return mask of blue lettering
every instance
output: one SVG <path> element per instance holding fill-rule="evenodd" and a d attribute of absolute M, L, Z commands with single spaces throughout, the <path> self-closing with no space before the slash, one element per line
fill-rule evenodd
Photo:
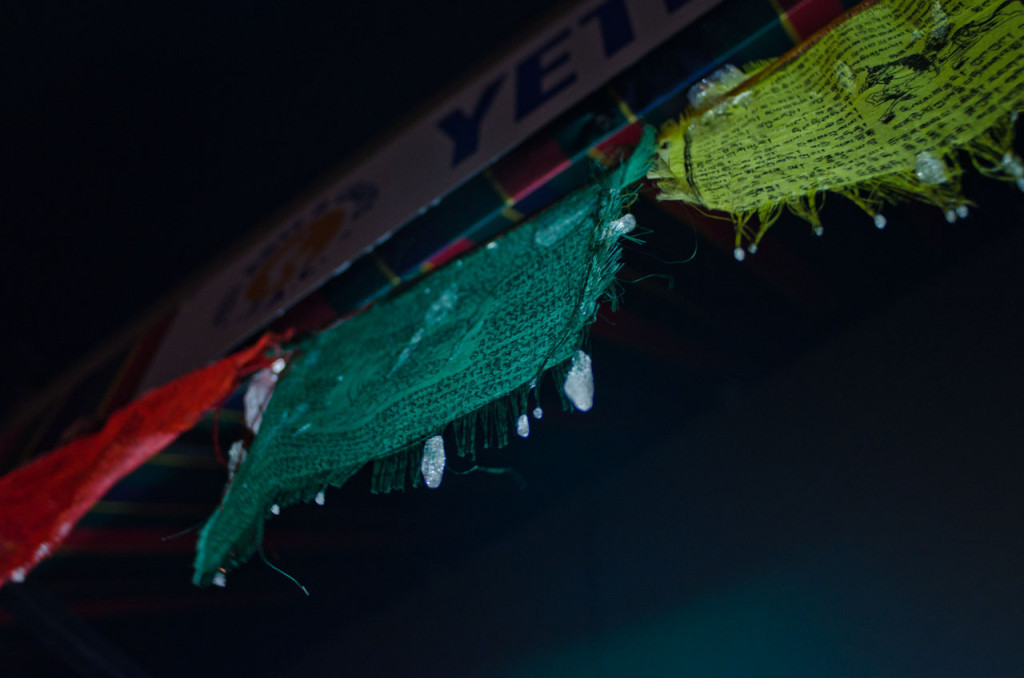
<path fill-rule="evenodd" d="M 453 167 L 475 153 L 479 145 L 481 123 L 483 118 L 493 103 L 504 77 L 500 76 L 485 87 L 471 115 L 467 116 L 462 110 L 456 110 L 441 119 L 438 124 L 441 129 L 452 141 L 454 145 L 452 160 Z"/>
<path fill-rule="evenodd" d="M 620 50 L 634 40 L 634 34 L 624 0 L 609 0 L 581 18 L 578 25 L 582 26 L 596 18 L 600 29 L 606 58 L 610 58 Z"/>
<path fill-rule="evenodd" d="M 542 63 L 548 51 L 565 41 L 570 35 L 569 29 L 565 29 L 528 57 L 517 66 L 516 97 L 516 121 L 521 120 L 543 104 L 576 82 L 576 73 L 570 72 L 557 82 L 545 88 L 543 79 L 569 62 L 570 56 L 568 51 L 561 51 L 550 62 Z"/>

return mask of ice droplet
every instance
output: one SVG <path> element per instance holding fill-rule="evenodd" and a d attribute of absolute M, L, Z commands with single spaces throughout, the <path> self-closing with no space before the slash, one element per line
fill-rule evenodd
<path fill-rule="evenodd" d="M 281 510 L 279 505 L 275 503 L 270 508 L 270 510 L 271 514 L 275 515 L 279 515 Z"/>
<path fill-rule="evenodd" d="M 234 441 L 228 451 L 228 465 L 229 479 L 233 478 L 242 462 L 244 462 L 246 455 L 246 451 L 241 440 Z"/>
<path fill-rule="evenodd" d="M 572 217 L 564 217 L 560 219 L 545 224 L 536 230 L 534 234 L 534 241 L 536 245 L 544 247 L 549 247 L 555 244 L 574 229 L 578 225 L 578 220 Z"/>
<path fill-rule="evenodd" d="M 275 375 L 281 373 L 285 369 L 286 365 L 286 361 L 282 358 L 278 358 L 272 363 L 270 368 Z"/>
<path fill-rule="evenodd" d="M 458 289 L 455 283 L 446 288 L 439 298 L 431 304 L 425 317 L 425 324 L 427 328 L 434 327 L 445 319 L 455 307 L 458 299 Z"/>
<path fill-rule="evenodd" d="M 947 222 L 951 224 L 957 222 L 957 214 L 954 210 L 950 209 L 946 211 L 945 216 Z"/>
<path fill-rule="evenodd" d="M 746 253 L 741 246 L 734 249 L 734 256 L 737 261 L 743 261 L 746 255 Z"/>
<path fill-rule="evenodd" d="M 26 573 L 24 568 L 18 568 L 11 572 L 10 580 L 15 583 L 21 583 L 25 581 Z"/>
<path fill-rule="evenodd" d="M 211 581 L 212 585 L 222 588 L 226 586 L 226 576 L 223 572 L 217 571 L 213 576 Z"/>
<path fill-rule="evenodd" d="M 538 406 L 538 407 L 534 408 L 533 412 L 532 413 L 534 418 L 540 420 L 543 416 L 543 412 L 542 408 Z"/>
<path fill-rule="evenodd" d="M 945 37 L 949 30 L 949 22 L 948 15 L 943 11 L 942 6 L 939 0 L 935 0 L 932 5 L 931 10 L 931 18 L 934 25 L 930 33 L 932 38 L 936 41 L 940 41 Z"/>
<path fill-rule="evenodd" d="M 444 442 L 442 437 L 438 435 L 430 438 L 425 442 L 423 455 L 420 468 L 425 484 L 428 488 L 435 489 L 440 486 L 443 476 L 446 460 Z"/>
<path fill-rule="evenodd" d="M 916 155 L 915 174 L 922 183 L 933 185 L 944 184 L 948 178 L 946 165 L 944 161 L 928 152 L 921 152 Z"/>
<path fill-rule="evenodd" d="M 1024 165 L 1016 155 L 1011 153 L 1005 153 L 1002 159 L 1002 164 L 1005 171 L 1019 178 L 1024 176 Z"/>
<path fill-rule="evenodd" d="M 566 395 L 577 409 L 581 411 L 589 411 L 593 405 L 594 388 L 591 357 L 582 350 L 578 350 L 574 357 L 569 371 L 566 377 L 563 390 Z"/>
<path fill-rule="evenodd" d="M 319 491 L 314 500 L 317 505 L 323 506 L 325 503 L 325 495 L 324 491 Z"/>
<path fill-rule="evenodd" d="M 613 221 L 606 225 L 602 232 L 602 239 L 607 239 L 624 235 L 633 231 L 636 227 L 636 218 L 631 214 L 627 214 Z"/>
<path fill-rule="evenodd" d="M 522 414 L 517 418 L 516 431 L 519 436 L 526 439 L 530 433 L 530 425 L 528 416 L 526 414 Z"/>
<path fill-rule="evenodd" d="M 969 215 L 969 210 L 968 205 L 964 204 L 957 207 L 956 210 L 957 216 L 961 219 L 966 219 Z"/>
<path fill-rule="evenodd" d="M 757 252 L 758 248 L 757 243 L 752 243 L 754 244 L 749 245 L 747 249 L 748 253 L 753 254 Z"/>
<path fill-rule="evenodd" d="M 732 89 L 746 79 L 746 75 L 739 69 L 731 64 L 726 64 L 698 82 L 687 91 L 687 98 L 691 106 L 696 109 L 703 107 L 707 102 Z"/>
<path fill-rule="evenodd" d="M 395 364 L 390 371 L 388 375 L 389 377 L 401 367 L 408 359 L 412 352 L 422 339 L 424 332 L 424 328 L 419 328 L 412 336 L 408 344 L 404 347 Z"/>
<path fill-rule="evenodd" d="M 820 225 L 815 225 L 812 230 L 813 230 L 814 235 L 819 237 L 823 236 L 824 230 L 824 228 Z"/>
<path fill-rule="evenodd" d="M 844 62 L 840 60 L 834 63 L 833 69 L 837 84 L 840 88 L 850 94 L 855 94 L 857 90 L 856 80 L 850 67 Z"/>
<path fill-rule="evenodd" d="M 244 419 L 246 427 L 255 434 L 259 432 L 263 414 L 273 394 L 278 378 L 276 372 L 273 367 L 258 372 L 254 375 L 243 397 L 244 411 Z"/>
<path fill-rule="evenodd" d="M 880 230 L 884 229 L 887 225 L 887 220 L 884 215 L 878 214 L 873 215 L 874 224 L 876 228 Z"/>
<path fill-rule="evenodd" d="M 487 250 L 493 250 L 497 248 L 497 242 L 493 241 L 487 244 L 486 247 Z"/>

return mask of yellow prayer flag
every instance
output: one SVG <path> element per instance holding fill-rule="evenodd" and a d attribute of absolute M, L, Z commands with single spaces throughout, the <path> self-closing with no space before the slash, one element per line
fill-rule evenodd
<path fill-rule="evenodd" d="M 696 108 L 662 128 L 657 161 L 648 176 L 658 181 L 662 199 L 677 200 L 730 214 L 736 223 L 736 258 L 753 249 L 784 207 L 809 221 L 820 232 L 817 206 L 823 191 L 841 193 L 874 217 L 877 227 L 884 227 L 885 219 L 878 211 L 884 203 L 905 199 L 919 199 L 944 209 L 950 221 L 967 213 L 960 187 L 961 162 L 967 158 L 985 175 L 1016 181 L 1024 191 L 1024 166 L 1012 150 L 1014 120 L 1024 104 L 1024 4 L 1019 0 L 881 0 L 865 3 L 792 53 L 765 67 L 726 71 L 720 82 L 705 83 Z M 749 220 L 759 217 L 756 228 Z"/>

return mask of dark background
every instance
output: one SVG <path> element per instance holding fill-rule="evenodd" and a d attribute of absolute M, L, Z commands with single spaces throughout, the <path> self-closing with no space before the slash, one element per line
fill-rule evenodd
<path fill-rule="evenodd" d="M 839 198 L 828 199 L 822 239 L 794 218 L 774 226 L 758 254 L 740 265 L 708 235 L 717 227 L 691 214 L 669 214 L 647 197 L 635 206 L 648 245 L 627 248 L 622 311 L 604 313 L 594 328 L 595 408 L 591 413 L 561 413 L 549 384 L 545 417 L 526 440 L 480 457 L 483 464 L 514 467 L 526 485 L 509 475 L 447 475 L 441 489 L 371 496 L 366 473 L 327 495 L 327 506 L 289 508 L 267 526 L 267 556 L 311 589 L 311 598 L 257 560 L 231 575 L 226 589 L 197 590 L 189 584 L 192 537 L 172 540 L 166 550 L 108 556 L 66 553 L 41 565 L 23 586 L 4 590 L 0 661 L 5 675 L 62 675 L 130 663 L 152 675 L 381 675 L 1024 676 L 1024 572 L 1021 432 L 1024 272 L 1020 224 L 1024 198 L 1014 187 L 970 178 L 965 188 L 976 204 L 968 221 L 949 225 L 933 207 L 893 208 L 884 232 Z M 114 6 L 5 8 L 2 30 L 4 279 L 4 396 L 14 400 L 225 250 L 354 149 L 446 86 L 548 8 L 542 3 L 518 3 L 514 16 L 491 3 L 450 5 L 371 4 L 297 10 L 291 4 L 225 3 L 198 11 Z M 196 482 L 209 508 L 224 477 L 214 470 Z M 167 518 L 167 535 L 191 526 L 200 516 Z M 179 443 L 209 447 L 208 430 Z M 152 491 L 184 492 L 167 482 Z"/>
<path fill-rule="evenodd" d="M 207 266 L 219 260 L 265 220 L 374 140 L 379 140 L 460 81 L 557 10 L 559 3 L 536 0 L 490 3 L 356 2 L 289 3 L 229 0 L 209 3 L 4 3 L 0 13 L 0 214 L 4 242 L 0 254 L 0 310 L 3 316 L 0 412 L 13 405 L 18 397 L 58 377 L 86 351 L 132 321 Z"/>

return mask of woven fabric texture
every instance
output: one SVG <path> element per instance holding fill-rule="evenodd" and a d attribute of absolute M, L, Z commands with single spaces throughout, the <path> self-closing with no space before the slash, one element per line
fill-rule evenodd
<path fill-rule="evenodd" d="M 961 167 L 970 163 L 987 176 L 1016 182 L 1024 190 L 1024 164 L 1013 152 L 1014 121 L 1024 104 L 1024 69 L 1021 58 L 1024 35 L 1024 4 L 997 0 L 881 0 L 865 2 L 847 19 L 768 67 L 755 66 L 744 75 L 734 68 L 704 82 L 693 98 L 696 108 L 662 129 L 659 158 L 649 176 L 659 181 L 662 197 L 729 213 L 736 222 L 736 258 L 753 249 L 785 207 L 807 220 L 820 235 L 818 209 L 825 191 L 840 193 L 866 211 L 880 229 L 887 224 L 880 211 L 884 204 L 912 198 L 938 206 L 951 222 L 968 214 L 960 183 Z"/>
<path fill-rule="evenodd" d="M 501 444 L 536 403 L 536 381 L 550 369 L 577 372 L 583 367 L 566 370 L 566 362 L 577 355 L 600 298 L 609 289 L 619 265 L 619 240 L 632 226 L 622 215 L 636 194 L 629 188 L 645 175 L 654 149 L 654 133 L 649 128 L 632 156 L 615 169 L 535 218 L 353 318 L 298 345 L 264 415 L 259 433 L 227 488 L 221 505 L 200 532 L 194 576 L 195 584 L 223 583 L 223 573 L 247 560 L 260 546 L 265 519 L 291 503 L 312 501 L 326 486 L 340 486 L 367 463 L 375 462 L 374 490 L 382 491 L 418 484 L 425 440 L 435 455 L 441 434 L 462 454 L 472 454 L 476 439 Z"/>

